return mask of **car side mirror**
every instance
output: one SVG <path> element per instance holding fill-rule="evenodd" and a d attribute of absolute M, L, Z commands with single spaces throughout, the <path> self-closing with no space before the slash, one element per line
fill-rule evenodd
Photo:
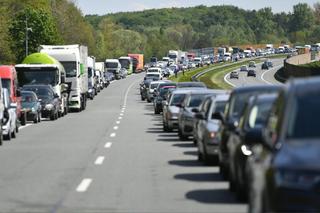
<path fill-rule="evenodd" d="M 224 116 L 222 112 L 215 112 L 214 114 L 213 112 L 212 119 L 216 120 L 220 120 L 223 124 L 225 120 L 224 117 Z"/>
<path fill-rule="evenodd" d="M 193 108 L 191 111 L 194 113 L 199 113 L 199 109 L 197 108 Z"/>
<path fill-rule="evenodd" d="M 244 140 L 246 144 L 251 146 L 257 144 L 262 144 L 264 140 L 263 137 L 263 133 L 262 128 L 253 128 L 249 130 L 244 134 Z"/>
<path fill-rule="evenodd" d="M 197 113 L 195 116 L 196 118 L 201 120 L 205 120 L 205 117 L 203 113 Z"/>

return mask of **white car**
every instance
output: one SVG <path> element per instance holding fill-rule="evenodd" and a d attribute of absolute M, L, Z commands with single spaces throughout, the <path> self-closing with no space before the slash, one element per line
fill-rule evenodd
<path fill-rule="evenodd" d="M 152 67 L 147 70 L 147 74 L 150 73 L 160 73 L 161 75 L 161 68 L 156 67 Z"/>
<path fill-rule="evenodd" d="M 17 129 L 17 111 L 16 113 L 17 108 L 17 104 L 15 103 L 11 103 L 9 93 L 7 89 L 5 87 L 3 90 L 3 99 L 5 108 L 2 123 L 2 131 L 3 139 L 6 140 L 11 140 L 11 138 L 15 138 L 16 137 Z"/>

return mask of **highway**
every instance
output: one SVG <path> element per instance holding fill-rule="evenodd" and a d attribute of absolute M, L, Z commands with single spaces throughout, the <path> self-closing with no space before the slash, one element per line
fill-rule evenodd
<path fill-rule="evenodd" d="M 285 59 L 275 59 L 271 60 L 273 63 L 273 67 L 268 70 L 262 70 L 261 67 L 262 63 L 257 64 L 256 68 L 253 69 L 256 70 L 256 77 L 247 77 L 247 72 L 242 72 L 238 71 L 241 69 L 234 70 L 238 72 L 239 72 L 239 79 L 230 79 L 230 77 L 229 73 L 226 75 L 224 80 L 230 85 L 233 87 L 237 87 L 254 85 L 261 84 L 270 84 L 278 85 L 282 83 L 278 81 L 277 81 L 274 76 L 277 71 L 283 66 L 283 60 Z"/>
<path fill-rule="evenodd" d="M 228 191 L 228 183 L 222 180 L 218 173 L 218 168 L 203 166 L 196 160 L 196 149 L 191 142 L 180 142 L 177 137 L 177 133 L 162 133 L 161 116 L 154 116 L 152 105 L 141 101 L 138 89 L 139 83 L 144 78 L 143 74 L 131 76 L 123 80 L 114 82 L 98 96 L 89 103 L 86 111 L 79 113 L 72 113 L 56 121 L 42 121 L 41 124 L 31 125 L 21 129 L 16 139 L 4 143 L 0 150 L 0 190 L 0 212 L 106 212 L 246 212 L 246 205 L 237 203 L 233 194 Z"/>

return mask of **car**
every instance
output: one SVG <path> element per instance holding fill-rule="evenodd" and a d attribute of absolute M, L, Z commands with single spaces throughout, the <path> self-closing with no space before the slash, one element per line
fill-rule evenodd
<path fill-rule="evenodd" d="M 7 88 L 3 88 L 2 93 L 3 91 L 3 99 L 4 107 L 2 123 L 2 135 L 4 140 L 11 140 L 11 138 L 16 138 L 16 136 L 18 128 L 17 124 L 18 120 L 17 115 L 17 103 L 15 103 L 11 101 L 9 92 Z"/>
<path fill-rule="evenodd" d="M 155 98 L 154 99 L 154 113 L 156 114 L 160 114 L 163 110 L 163 102 L 166 101 L 166 96 L 168 92 L 176 89 L 176 85 L 171 85 L 167 86 L 164 86 L 157 90 L 157 94 Z"/>
<path fill-rule="evenodd" d="M 226 93 L 226 91 L 222 90 L 196 89 L 198 90 L 190 90 L 185 97 L 183 103 L 182 101 L 181 105 L 176 105 L 181 108 L 180 109 L 178 118 L 179 122 L 178 129 L 178 133 L 179 139 L 184 141 L 188 139 L 188 137 L 193 136 L 193 124 L 195 117 L 195 113 L 199 111 L 199 108 L 204 99 L 209 95 L 210 96 L 214 96 L 218 94 Z"/>
<path fill-rule="evenodd" d="M 127 69 L 123 68 L 121 68 L 119 72 L 120 78 L 124 79 L 125 78 L 127 77 L 128 73 Z"/>
<path fill-rule="evenodd" d="M 231 133 L 229 147 L 230 169 L 229 179 L 230 183 L 230 189 L 236 191 L 237 198 L 242 201 L 245 201 L 247 197 L 248 187 L 248 179 L 246 173 L 246 164 L 247 158 L 252 154 L 251 147 L 246 145 L 246 138 L 243 136 L 252 129 L 255 128 L 264 128 L 266 124 L 270 111 L 276 99 L 277 94 L 264 94 L 260 95 L 251 96 L 246 106 L 237 131 Z"/>
<path fill-rule="evenodd" d="M 239 73 L 236 71 L 232 71 L 230 74 L 230 79 L 237 78 L 235 79 L 239 79 Z"/>
<path fill-rule="evenodd" d="M 267 70 L 273 67 L 273 63 L 270 61 L 266 61 L 262 64 L 261 68 L 262 70 L 267 69 Z"/>
<path fill-rule="evenodd" d="M 252 69 L 250 69 L 247 74 L 247 77 L 254 76 L 252 77 L 256 77 L 256 71 Z"/>
<path fill-rule="evenodd" d="M 240 71 L 242 72 L 243 71 L 247 72 L 249 70 L 248 67 L 249 66 L 244 65 L 240 67 Z"/>
<path fill-rule="evenodd" d="M 148 73 L 145 75 L 145 79 L 150 78 L 160 80 L 162 80 L 162 74 L 157 72 L 150 72 L 152 73 Z"/>
<path fill-rule="evenodd" d="M 140 85 L 140 90 L 141 100 L 144 101 L 147 97 L 147 92 L 149 88 L 151 82 L 157 79 L 149 78 L 145 78 L 143 82 Z"/>
<path fill-rule="evenodd" d="M 202 82 L 180 82 L 177 84 L 177 88 L 192 88 L 196 87 L 201 88 L 207 88 L 207 86 Z"/>
<path fill-rule="evenodd" d="M 42 117 L 46 118 L 50 118 L 50 120 L 54 120 L 58 119 L 59 116 L 60 100 L 58 95 L 54 93 L 52 86 L 48 85 L 25 85 L 22 87 L 22 91 L 31 91 L 37 94 L 38 98 L 40 99 L 41 107 L 41 113 Z"/>
<path fill-rule="evenodd" d="M 168 94 L 167 100 L 164 105 L 163 108 L 163 112 L 162 116 L 163 120 L 163 130 L 166 132 L 170 132 L 174 129 L 177 129 L 179 125 L 178 119 L 180 108 L 178 107 L 183 101 L 185 97 L 190 91 L 191 90 L 185 89 L 181 89 L 179 90 L 175 90 Z"/>
<path fill-rule="evenodd" d="M 195 117 L 199 120 L 195 125 L 193 134 L 194 134 L 195 141 L 197 145 L 197 150 L 198 160 L 202 161 L 206 164 L 216 164 L 218 161 L 218 155 L 219 145 L 221 138 L 222 125 L 222 121 L 215 118 L 224 112 L 225 108 L 230 96 L 229 94 L 221 94 L 214 96 L 208 96 L 203 103 L 201 108 Z"/>
<path fill-rule="evenodd" d="M 41 105 L 39 100 L 37 96 L 34 92 L 30 91 L 22 91 L 21 94 L 21 98 L 22 110 L 26 113 L 27 121 L 32 121 L 35 123 L 41 122 Z"/>
<path fill-rule="evenodd" d="M 222 119 L 223 123 L 223 127 L 221 143 L 220 141 L 219 146 L 219 161 L 220 173 L 224 176 L 222 177 L 228 178 L 229 170 L 229 142 L 230 136 L 233 132 L 237 130 L 243 111 L 248 99 L 252 96 L 258 94 L 264 94 L 277 93 L 281 88 L 281 86 L 263 85 L 253 86 L 235 88 L 232 92 L 224 114 Z"/>
<path fill-rule="evenodd" d="M 265 128 L 256 128 L 246 134 L 247 144 L 252 146 L 252 154 L 247 162 L 249 182 L 249 211 L 254 212 L 320 212 L 319 197 L 319 179 L 320 169 L 319 165 L 320 157 L 320 146 L 319 142 L 320 136 L 320 132 L 318 127 L 320 100 L 320 77 L 315 77 L 306 79 L 293 79 L 288 81 L 286 85 L 280 92 L 272 108 Z"/>
<path fill-rule="evenodd" d="M 155 90 L 158 86 L 159 84 L 163 82 L 164 81 L 154 81 L 150 82 L 150 84 L 147 90 L 147 102 L 151 103 L 152 102 L 154 98 L 154 94 Z"/>
<path fill-rule="evenodd" d="M 255 68 L 256 67 L 256 63 L 254 61 L 250 61 L 249 64 L 249 68 Z"/>

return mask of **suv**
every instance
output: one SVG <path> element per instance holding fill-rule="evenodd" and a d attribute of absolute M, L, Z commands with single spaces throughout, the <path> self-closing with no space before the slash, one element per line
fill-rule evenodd
<path fill-rule="evenodd" d="M 239 73 L 236 71 L 232 71 L 230 74 L 230 79 L 237 78 L 235 79 L 239 79 Z"/>
<path fill-rule="evenodd" d="M 244 65 L 240 67 L 240 71 L 244 71 L 247 72 L 248 70 L 248 66 Z"/>
<path fill-rule="evenodd" d="M 271 110 L 267 124 L 265 129 L 258 128 L 254 129 L 246 134 L 246 142 L 252 146 L 252 155 L 248 161 L 249 184 L 251 184 L 249 196 L 249 212 L 303 212 L 307 211 L 312 212 L 320 212 L 320 207 L 319 203 L 320 169 L 319 165 L 320 157 L 320 133 L 318 123 L 320 116 L 319 112 L 320 104 L 320 77 L 315 77 L 308 79 L 298 79 L 289 81 L 286 86 L 281 91 Z"/>

